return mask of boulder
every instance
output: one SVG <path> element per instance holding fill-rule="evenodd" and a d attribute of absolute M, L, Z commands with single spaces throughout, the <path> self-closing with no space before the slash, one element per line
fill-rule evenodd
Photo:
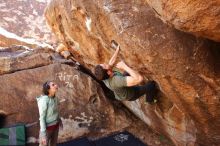
<path fill-rule="evenodd" d="M 48 65 L 54 62 L 53 59 L 54 61 L 55 56 L 54 51 L 48 48 L 45 48 L 31 49 L 25 46 L 11 46 L 13 47 L 5 48 L 0 50 L 0 75 L 3 74 L 10 73 L 31 68 L 35 68 Z"/>
<path fill-rule="evenodd" d="M 220 104 L 219 97 L 220 82 L 219 77 L 220 73 L 219 62 L 220 53 L 219 48 L 220 44 L 181 32 L 162 22 L 148 5 L 145 0 L 128 1 L 124 0 L 117 1 L 101 0 L 68 0 L 64 1 L 56 0 L 52 0 L 46 9 L 45 14 L 48 24 L 59 39 L 69 50 L 75 59 L 88 68 L 92 70 L 95 65 L 101 63 L 107 63 L 115 50 L 109 46 L 112 39 L 119 43 L 121 47 L 120 58 L 124 60 L 130 66 L 141 73 L 145 77 L 145 81 L 148 79 L 153 79 L 159 84 L 161 92 L 159 96 L 159 102 L 152 105 L 145 104 L 143 98 L 134 102 L 124 102 L 125 105 L 147 124 L 155 130 L 171 138 L 176 145 L 216 145 L 219 143 L 220 113 L 219 108 Z"/>
<path fill-rule="evenodd" d="M 218 0 L 211 0 L 213 1 L 205 0 L 187 0 L 183 1 L 177 0 L 146 0 L 149 5 L 153 8 L 161 19 L 166 23 L 180 30 L 191 33 L 192 34 L 210 39 L 215 41 L 220 42 L 220 30 L 219 32 L 220 24 L 220 1 Z"/>

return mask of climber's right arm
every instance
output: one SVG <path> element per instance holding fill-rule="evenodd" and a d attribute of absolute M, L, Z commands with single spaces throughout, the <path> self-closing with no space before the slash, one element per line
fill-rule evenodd
<path fill-rule="evenodd" d="M 122 61 L 120 62 L 116 65 L 116 67 L 125 71 L 128 72 L 129 76 L 126 76 L 127 87 L 128 86 L 133 86 L 137 85 L 143 81 L 143 77 L 136 71 L 132 69 L 128 66 Z"/>
<path fill-rule="evenodd" d="M 116 61 L 118 54 L 120 50 L 120 46 L 118 45 L 116 50 L 112 57 L 111 58 L 108 64 L 109 64 L 109 65 L 111 69 L 114 65 Z"/>

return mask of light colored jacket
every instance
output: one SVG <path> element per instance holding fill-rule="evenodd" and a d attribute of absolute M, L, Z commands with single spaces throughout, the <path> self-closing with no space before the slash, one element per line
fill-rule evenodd
<path fill-rule="evenodd" d="M 39 117 L 40 123 L 40 137 L 46 137 L 46 127 L 56 124 L 58 121 L 59 123 L 59 118 L 58 105 L 58 101 L 57 97 L 50 97 L 46 95 L 42 95 L 39 97 L 37 97 L 37 101 L 39 112 L 39 114 L 40 118 Z"/>

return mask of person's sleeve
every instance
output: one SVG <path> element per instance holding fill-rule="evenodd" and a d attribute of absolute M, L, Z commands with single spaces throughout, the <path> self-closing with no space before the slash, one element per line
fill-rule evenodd
<path fill-rule="evenodd" d="M 126 87 L 127 85 L 126 77 L 124 76 L 114 76 L 112 80 L 111 86 L 113 87 L 111 88 L 117 88 Z"/>
<path fill-rule="evenodd" d="M 114 68 L 113 66 L 112 71 L 120 71 L 115 67 Z"/>
<path fill-rule="evenodd" d="M 43 99 L 42 98 L 39 102 L 38 100 L 38 104 L 40 119 L 39 117 L 40 123 L 40 137 L 42 138 L 44 137 L 45 139 L 47 135 L 46 134 L 46 119 L 47 105 L 47 100 Z"/>

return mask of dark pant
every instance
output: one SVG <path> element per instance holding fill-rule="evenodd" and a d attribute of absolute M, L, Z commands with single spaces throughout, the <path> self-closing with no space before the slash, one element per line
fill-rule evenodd
<path fill-rule="evenodd" d="M 56 146 L 57 145 L 57 141 L 58 137 L 59 128 L 55 129 L 57 130 L 47 130 L 47 136 L 48 140 L 47 138 L 48 142 L 47 145 L 44 145 L 40 143 L 39 146 Z"/>
<path fill-rule="evenodd" d="M 129 101 L 133 101 L 137 99 L 145 94 L 146 94 L 146 101 L 149 102 L 153 102 L 153 101 L 156 96 L 158 92 L 158 88 L 155 81 L 148 81 L 145 85 L 141 86 L 135 86 L 131 87 L 134 91 L 134 95 L 133 93 L 132 97 L 129 98 Z"/>

